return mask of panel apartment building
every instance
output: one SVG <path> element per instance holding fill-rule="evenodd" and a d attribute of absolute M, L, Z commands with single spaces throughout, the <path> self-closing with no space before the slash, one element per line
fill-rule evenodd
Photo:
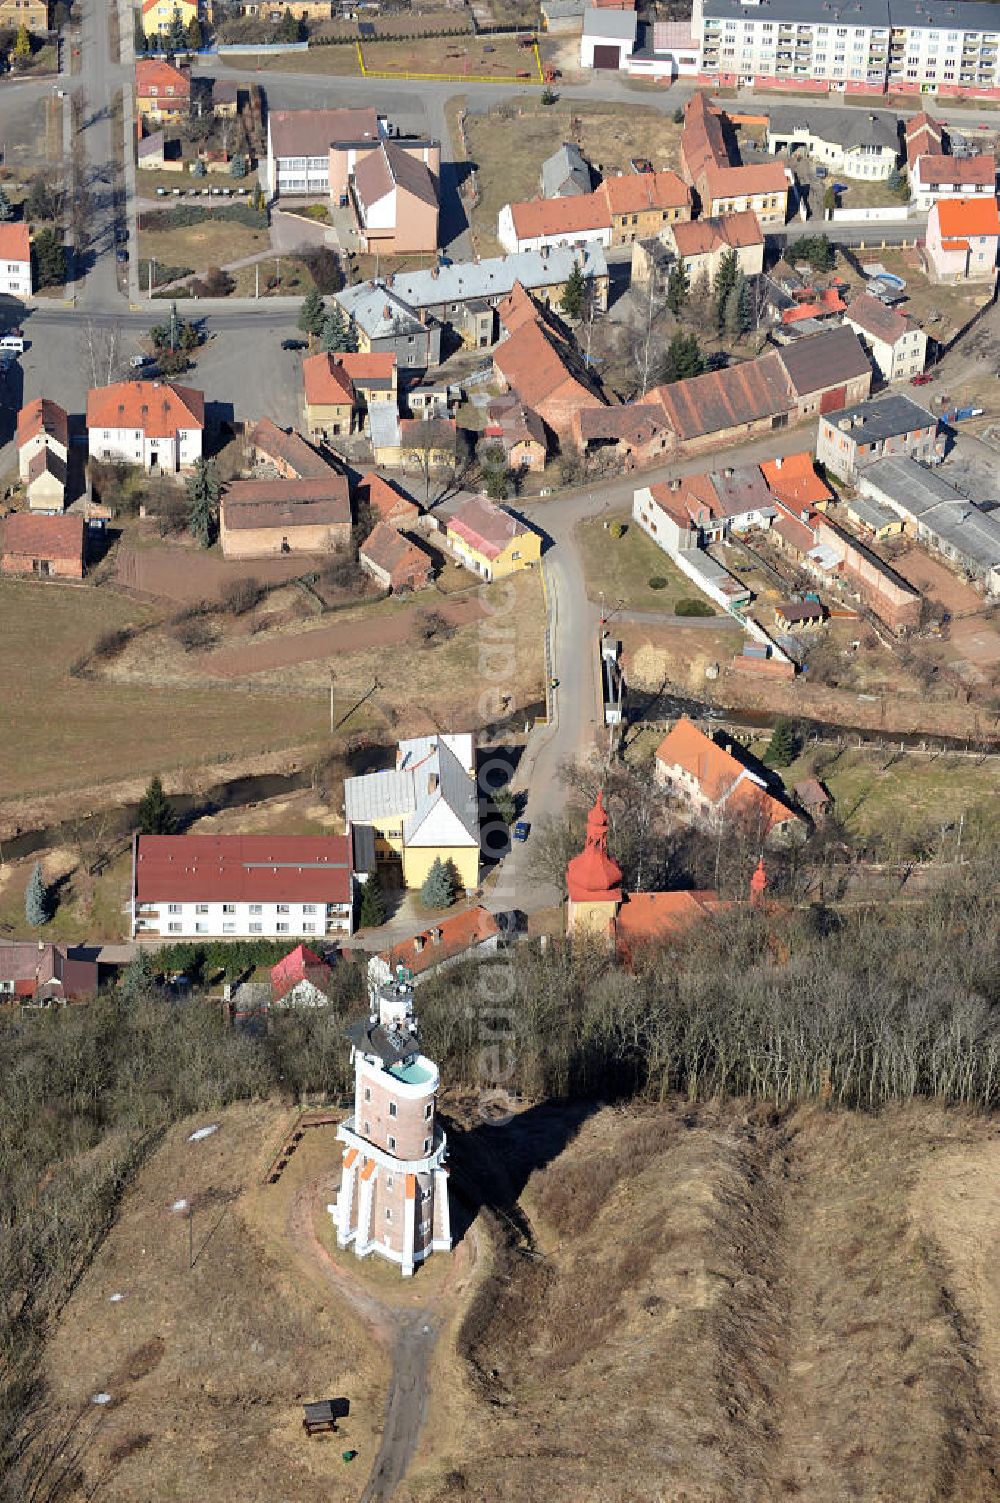
<path fill-rule="evenodd" d="M 894 92 L 935 93 L 944 96 L 1000 97 L 998 54 L 1000 15 L 994 5 L 976 0 L 954 0 L 948 4 L 929 0 L 803 0 L 694 0 L 692 32 L 701 45 L 703 80 L 722 86 L 835 89 L 850 93 Z"/>

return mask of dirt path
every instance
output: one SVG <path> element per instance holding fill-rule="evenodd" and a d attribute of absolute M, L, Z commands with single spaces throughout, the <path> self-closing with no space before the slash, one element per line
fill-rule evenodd
<path fill-rule="evenodd" d="M 445 1293 L 452 1290 L 465 1263 L 464 1244 L 454 1255 L 449 1277 L 439 1288 L 435 1299 L 406 1307 L 381 1300 L 361 1274 L 336 1262 L 317 1237 L 314 1220 L 318 1210 L 329 1202 L 339 1182 L 338 1173 L 324 1175 L 301 1188 L 292 1201 L 288 1216 L 288 1234 L 297 1251 L 317 1267 L 322 1275 L 371 1327 L 374 1334 L 389 1352 L 392 1364 L 382 1439 L 359 1503 L 388 1503 L 405 1476 L 413 1459 L 426 1416 L 430 1361 L 441 1326 L 438 1307 Z"/>
<path fill-rule="evenodd" d="M 300 663 L 347 653 L 397 645 L 408 641 L 413 633 L 416 613 L 426 607 L 415 606 L 410 609 L 377 618 L 346 621 L 318 627 L 255 643 L 251 646 L 225 649 L 204 657 L 204 669 L 210 674 L 224 678 L 237 678 L 274 669 L 294 667 Z M 456 627 L 467 625 L 483 618 L 487 613 L 486 604 L 476 598 L 434 604 L 433 608 L 450 625 Z"/>

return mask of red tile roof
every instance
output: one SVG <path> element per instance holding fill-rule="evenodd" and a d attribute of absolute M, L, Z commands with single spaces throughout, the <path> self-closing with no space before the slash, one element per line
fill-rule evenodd
<path fill-rule="evenodd" d="M 727 907 L 712 890 L 692 891 L 677 891 L 629 893 L 618 912 L 616 923 L 616 937 L 620 948 L 630 953 L 635 946 L 681 933 L 696 923 L 702 923 L 721 908 Z"/>
<path fill-rule="evenodd" d="M 866 293 L 854 299 L 846 311 L 846 321 L 858 326 L 871 337 L 888 344 L 894 344 L 911 332 L 914 326 L 909 319 L 889 307 L 880 299 Z"/>
<path fill-rule="evenodd" d="M 959 158 L 938 154 L 920 155 L 917 161 L 916 168 L 921 184 L 929 186 L 975 186 L 993 189 L 996 185 L 997 171 L 996 161 L 992 155 L 981 155 L 970 158 Z"/>
<path fill-rule="evenodd" d="M 771 491 L 779 500 L 799 509 L 832 500 L 832 491 L 815 471 L 813 457 L 810 452 L 802 452 L 766 461 L 759 466 Z"/>
<path fill-rule="evenodd" d="M 514 538 L 526 535 L 531 531 L 524 523 L 483 495 L 470 498 L 448 521 L 447 529 L 456 533 L 470 547 L 488 559 L 496 559 Z"/>
<path fill-rule="evenodd" d="M 34 515 L 25 511 L 9 515 L 3 524 L 2 551 L 6 555 L 44 559 L 79 564 L 84 553 L 84 524 L 81 516 L 71 514 L 59 516 Z"/>
<path fill-rule="evenodd" d="M 52 437 L 64 447 L 68 447 L 68 416 L 66 410 L 53 400 L 46 398 L 37 398 L 20 409 L 17 420 L 17 446 L 22 447 L 34 437 L 43 432 Z"/>
<path fill-rule="evenodd" d="M 604 808 L 602 792 L 599 790 L 595 803 L 587 815 L 585 849 L 568 862 L 566 877 L 568 894 L 571 901 L 578 903 L 597 902 L 620 902 L 622 895 L 622 869 L 607 850 L 608 817 Z"/>
<path fill-rule="evenodd" d="M 320 353 L 305 358 L 303 362 L 303 372 L 305 400 L 308 405 L 333 406 L 354 406 L 355 397 L 353 382 L 342 364 L 330 353 Z"/>
<path fill-rule="evenodd" d="M 370 107 L 359 108 L 307 109 L 268 112 L 269 133 L 275 156 L 326 156 L 331 146 L 337 144 L 359 145 L 367 141 L 375 142 L 380 139 L 376 109 Z"/>
<path fill-rule="evenodd" d="M 652 210 L 659 211 L 690 207 L 692 193 L 675 172 L 665 170 L 651 173 L 629 173 L 605 178 L 596 191 L 596 196 L 603 197 L 611 214 L 639 213 Z"/>
<path fill-rule="evenodd" d="M 192 388 L 169 382 L 137 380 L 119 382 L 103 388 L 91 388 L 88 392 L 86 418 L 88 428 L 142 430 L 148 438 L 173 438 L 179 430 L 204 429 L 204 394 Z"/>
<path fill-rule="evenodd" d="M 406 522 L 415 521 L 421 514 L 421 507 L 402 491 L 396 484 L 379 475 L 373 470 L 362 476 L 357 488 L 359 500 L 367 503 L 373 516 L 383 521 Z"/>
<path fill-rule="evenodd" d="M 269 418 L 263 418 L 257 422 L 250 434 L 249 443 L 258 455 L 290 470 L 300 479 L 325 479 L 331 474 L 331 466 L 298 432 L 282 430 Z"/>
<path fill-rule="evenodd" d="M 710 253 L 723 245 L 734 249 L 762 244 L 764 237 L 754 210 L 747 209 L 728 215 L 677 223 L 670 228 L 679 257 L 686 258 Z"/>
<path fill-rule="evenodd" d="M 704 171 L 704 181 L 708 191 L 708 196 L 713 200 L 769 195 L 787 195 L 788 185 L 784 167 L 779 163 L 758 163 L 739 166 L 720 166 L 710 163 Z"/>
<path fill-rule="evenodd" d="M 278 901 L 346 903 L 352 898 L 351 845 L 348 836 L 181 835 L 177 836 L 139 836 L 137 848 L 136 895 L 139 902 L 188 901 Z"/>
<path fill-rule="evenodd" d="M 484 908 L 477 906 L 448 918 L 444 918 L 437 924 L 417 935 L 381 952 L 378 957 L 395 973 L 396 966 L 404 966 L 414 974 L 418 974 L 488 941 L 499 933 L 499 927 L 494 916 Z"/>
<path fill-rule="evenodd" d="M 749 813 L 762 818 L 769 828 L 795 817 L 789 809 L 747 774 L 745 765 L 695 726 L 687 717 L 681 717 L 656 749 L 655 760 L 666 768 L 678 767 L 693 778 L 703 796 L 714 806 L 724 806 L 726 812 Z"/>
<path fill-rule="evenodd" d="M 135 89 L 137 97 L 143 98 L 150 97 L 181 103 L 190 100 L 191 86 L 190 75 L 161 59 L 142 58 L 135 62 Z"/>
<path fill-rule="evenodd" d="M 689 440 L 772 416 L 788 412 L 790 407 L 788 383 L 776 352 L 768 352 L 757 359 L 657 388 L 647 394 L 646 402 L 655 401 L 662 407 L 671 426 L 681 440 Z"/>
<path fill-rule="evenodd" d="M 0 259 L 11 261 L 26 262 L 30 261 L 30 237 L 28 224 L 24 222 L 0 223 Z"/>
<path fill-rule="evenodd" d="M 331 969 L 324 959 L 301 943 L 273 967 L 270 971 L 272 996 L 275 1001 L 280 1000 L 302 981 L 309 980 L 322 991 L 328 985 L 331 977 Z"/>
<path fill-rule="evenodd" d="M 1000 235 L 1000 216 L 996 198 L 982 196 L 970 198 L 943 199 L 932 205 L 931 214 L 937 213 L 941 237 L 987 237 Z"/>
<path fill-rule="evenodd" d="M 539 199 L 514 203 L 510 205 L 514 227 L 518 240 L 559 237 L 572 240 L 586 237 L 589 233 L 610 227 L 610 216 L 607 202 L 596 193 L 592 193 L 556 199 Z"/>
<path fill-rule="evenodd" d="M 391 385 L 395 373 L 396 359 L 395 354 L 382 352 L 364 353 L 343 352 L 335 354 L 332 358 L 335 364 L 340 366 L 354 384 L 364 385 L 370 382 L 384 382 Z"/>
<path fill-rule="evenodd" d="M 696 182 L 710 164 L 724 165 L 730 161 L 725 141 L 721 112 L 710 104 L 708 94 L 698 91 L 690 99 L 684 109 L 684 124 L 680 145 L 680 152 L 683 168 L 692 182 Z"/>
<path fill-rule="evenodd" d="M 433 574 L 433 561 L 418 545 L 389 521 L 379 521 L 359 548 L 359 559 L 367 561 L 390 576 L 390 585 L 397 590 L 405 586 L 416 588 L 428 582 Z"/>

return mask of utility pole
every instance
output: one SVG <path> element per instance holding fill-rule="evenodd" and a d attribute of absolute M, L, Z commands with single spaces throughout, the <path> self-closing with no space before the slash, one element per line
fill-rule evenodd
<path fill-rule="evenodd" d="M 331 669 L 329 675 L 330 680 L 329 689 L 330 731 L 331 737 L 335 732 L 335 672 Z"/>
<path fill-rule="evenodd" d="M 193 1268 L 194 1257 L 193 1252 L 193 1206 L 189 1206 L 188 1215 L 189 1239 L 189 1245 L 188 1249 L 189 1257 L 189 1261 L 188 1265 L 189 1271 Z"/>
<path fill-rule="evenodd" d="M 259 300 L 259 274 L 260 264 L 258 261 L 255 265 L 255 300 Z"/>

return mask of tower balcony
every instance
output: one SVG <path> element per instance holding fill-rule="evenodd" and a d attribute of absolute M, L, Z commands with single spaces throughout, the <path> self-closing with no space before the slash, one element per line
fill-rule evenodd
<path fill-rule="evenodd" d="M 428 1173 L 443 1166 L 447 1156 L 447 1138 L 444 1130 L 435 1124 L 431 1150 L 428 1155 L 413 1159 L 401 1158 L 379 1147 L 357 1132 L 356 1117 L 352 1114 L 337 1128 L 337 1138 L 347 1147 L 354 1147 L 359 1154 L 394 1173 L 415 1174 Z"/>

